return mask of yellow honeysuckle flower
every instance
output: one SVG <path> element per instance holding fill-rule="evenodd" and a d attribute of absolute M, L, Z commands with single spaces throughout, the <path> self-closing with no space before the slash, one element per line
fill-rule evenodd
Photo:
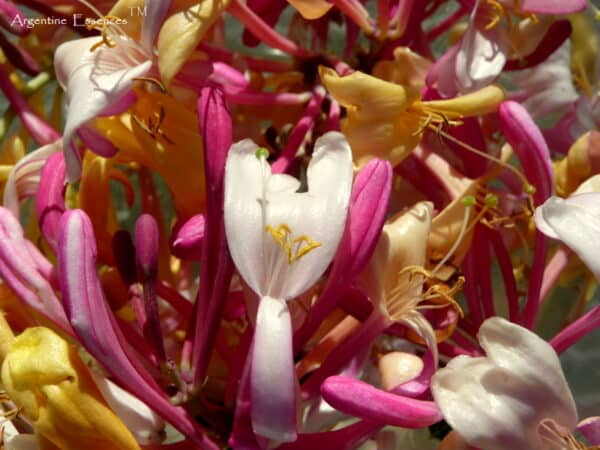
<path fill-rule="evenodd" d="M 347 117 L 342 123 L 342 129 L 352 147 L 355 162 L 360 168 L 374 157 L 388 159 L 394 166 L 401 162 L 415 147 L 420 141 L 423 130 L 429 125 L 441 125 L 467 117 L 485 114 L 495 111 L 504 98 L 504 91 L 499 87 L 491 85 L 470 94 L 446 100 L 422 101 L 417 89 L 389 82 L 357 71 L 348 76 L 340 77 L 333 69 L 320 67 L 321 80 L 334 98 L 347 109 Z"/>
<path fill-rule="evenodd" d="M 118 116 L 96 119 L 96 128 L 120 150 L 114 158 L 115 163 L 137 163 L 143 165 L 160 174 L 173 194 L 173 201 L 178 215 L 183 218 L 188 218 L 203 210 L 205 199 L 204 164 L 203 157 L 203 142 L 198 130 L 197 116 L 170 96 L 162 93 L 151 93 L 137 89 L 138 100 L 129 112 Z"/>
<path fill-rule="evenodd" d="M 221 16 L 229 4 L 230 0 L 206 0 L 189 5 L 185 4 L 165 21 L 159 33 L 157 42 L 159 71 L 164 84 L 168 86 L 173 78 L 193 53 L 200 42 L 211 27 Z"/>
<path fill-rule="evenodd" d="M 139 450 L 139 446 L 129 431 L 122 422 L 107 405 L 74 347 L 50 329 L 41 326 L 28 329 L 14 339 L 4 359 L 1 375 L 3 385 L 11 399 L 31 422 L 42 444 L 47 441 L 62 450 L 102 449 L 107 450 Z"/>

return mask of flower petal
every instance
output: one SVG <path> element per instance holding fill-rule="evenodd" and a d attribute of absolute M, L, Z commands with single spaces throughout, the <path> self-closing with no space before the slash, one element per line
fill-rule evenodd
<path fill-rule="evenodd" d="M 572 196 L 565 200 L 557 197 L 551 197 L 541 206 L 535 210 L 535 221 L 538 228 L 541 232 L 552 238 L 561 240 L 579 256 L 599 280 L 600 278 L 600 238 L 600 193 L 585 193 Z"/>
<path fill-rule="evenodd" d="M 290 313 L 285 301 L 266 296 L 260 299 L 256 323 L 252 358 L 251 374 L 252 422 L 255 433 L 278 442 L 293 442 L 296 438 L 295 370 L 292 352 L 292 329 Z"/>
<path fill-rule="evenodd" d="M 507 47 L 507 40 L 501 27 L 487 28 L 485 23 L 488 19 L 489 14 L 485 11 L 488 7 L 485 3 L 478 0 L 471 16 L 470 24 L 464 36 L 456 58 L 456 71 L 457 79 L 461 92 L 470 92 L 488 85 L 499 75 L 506 61 Z"/>

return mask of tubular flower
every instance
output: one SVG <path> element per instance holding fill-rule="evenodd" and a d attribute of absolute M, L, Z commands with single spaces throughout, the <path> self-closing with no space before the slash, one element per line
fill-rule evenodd
<path fill-rule="evenodd" d="M 491 450 L 517 449 L 540 450 L 550 448 L 580 448 L 567 446 L 573 439 L 570 434 L 577 424 L 577 415 L 575 404 L 556 354 L 550 345 L 531 331 L 498 317 L 493 317 L 484 322 L 478 334 L 478 340 L 488 356 L 474 358 L 463 356 L 456 357 L 432 377 L 432 393 L 446 420 L 470 445 Z"/>
<path fill-rule="evenodd" d="M 420 142 L 422 133 L 428 126 L 456 123 L 462 118 L 486 114 L 495 111 L 505 97 L 501 87 L 489 86 L 467 95 L 445 100 L 422 101 L 417 89 L 385 81 L 358 71 L 341 78 L 333 69 L 320 67 L 321 80 L 335 100 L 347 108 L 347 118 L 342 122 L 341 127 L 352 148 L 355 162 L 360 168 L 373 156 L 388 160 L 395 166 L 407 157 Z"/>
<path fill-rule="evenodd" d="M 225 185 L 225 225 L 228 244 L 234 262 L 242 278 L 260 298 L 256 322 L 251 368 L 252 408 L 252 422 L 255 433 L 277 441 L 293 441 L 296 437 L 295 377 L 292 353 L 292 325 L 286 301 L 300 295 L 318 280 L 331 261 L 343 233 L 351 191 L 352 169 L 350 148 L 341 133 L 330 132 L 316 141 L 315 150 L 307 171 L 308 192 L 298 192 L 301 183 L 291 176 L 271 173 L 264 151 L 248 140 L 237 143 L 230 150 L 226 166 Z"/>
<path fill-rule="evenodd" d="M 77 354 L 77 349 L 48 328 L 34 327 L 27 330 L 15 338 L 3 362 L 1 375 L 3 384 L 9 396 L 35 426 L 36 433 L 44 439 L 49 441 L 58 448 L 66 450 L 80 450 L 84 448 L 100 448 L 110 450 L 132 450 L 140 448 L 128 429 L 108 406 L 102 397 L 86 367 Z"/>

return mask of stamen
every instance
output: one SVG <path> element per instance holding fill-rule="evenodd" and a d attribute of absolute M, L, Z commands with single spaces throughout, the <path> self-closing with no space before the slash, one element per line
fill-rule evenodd
<path fill-rule="evenodd" d="M 135 114 L 131 115 L 133 121 L 144 131 L 156 140 L 158 136 L 164 139 L 168 144 L 175 145 L 174 141 L 169 138 L 164 132 L 161 128 L 161 126 L 165 118 L 165 111 L 163 106 L 159 104 L 159 111 L 153 112 L 151 116 L 147 118 L 146 122 L 144 122 Z M 153 120 L 156 119 L 156 122 Z"/>
<path fill-rule="evenodd" d="M 468 230 L 468 226 L 471 212 L 475 203 L 475 199 L 471 196 L 466 196 L 462 201 L 465 207 L 463 219 L 459 233 L 459 235 L 455 241 L 452 246 L 443 258 L 439 262 L 431 272 L 433 277 L 445 264 L 453 255 L 463 240 Z"/>
<path fill-rule="evenodd" d="M 285 252 L 288 264 L 292 264 L 316 248 L 322 246 L 322 242 L 315 241 L 307 235 L 302 235 L 293 239 L 292 238 L 292 230 L 285 224 L 281 224 L 276 228 L 266 224 L 265 231 L 271 235 L 275 241 Z"/>
<path fill-rule="evenodd" d="M 489 160 L 494 162 L 502 167 L 512 171 L 520 179 L 522 183 L 524 193 L 528 195 L 528 203 L 531 211 L 534 210 L 533 196 L 536 191 L 536 187 L 529 183 L 526 177 L 518 169 L 511 165 L 506 163 L 500 159 L 475 148 L 468 144 L 443 131 L 442 129 L 434 129 L 437 133 L 437 134 L 469 151 Z"/>

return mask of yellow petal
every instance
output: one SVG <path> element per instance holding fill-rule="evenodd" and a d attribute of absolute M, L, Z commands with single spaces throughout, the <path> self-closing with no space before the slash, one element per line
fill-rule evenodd
<path fill-rule="evenodd" d="M 158 61 L 159 71 L 163 82 L 167 87 L 193 52 L 211 26 L 217 21 L 229 4 L 229 0 L 203 0 L 197 4 L 186 8 L 170 16 L 163 25 L 159 34 L 157 43 L 158 53 Z"/>
<path fill-rule="evenodd" d="M 287 0 L 302 16 L 304 18 L 308 20 L 318 19 L 319 18 L 326 14 L 333 5 L 323 0 Z"/>
<path fill-rule="evenodd" d="M 432 111 L 444 114 L 450 119 L 464 117 L 476 116 L 496 112 L 500 104 L 505 98 L 504 90 L 498 86 L 494 85 L 490 85 L 469 94 L 445 100 L 437 100 L 433 101 L 417 102 L 414 108 L 421 108 L 426 111 Z"/>
<path fill-rule="evenodd" d="M 428 71 L 432 63 L 429 60 L 414 52 L 409 47 L 397 47 L 394 51 L 394 60 L 384 60 L 377 62 L 373 68 L 373 75 L 384 80 L 413 88 L 421 89 L 424 85 L 425 80 Z"/>
<path fill-rule="evenodd" d="M 27 330 L 15 338 L 2 366 L 2 382 L 11 399 L 32 423 L 37 433 L 62 450 L 100 449 L 107 450 L 139 450 L 139 446 L 129 431 L 107 405 L 90 376 L 88 370 L 79 357 L 76 349 L 49 328 L 35 327 Z"/>
<path fill-rule="evenodd" d="M 322 82 L 333 97 L 350 112 L 354 113 L 355 117 L 362 120 L 375 120 L 392 116 L 405 111 L 412 102 L 418 99 L 418 92 L 414 90 L 356 71 L 349 75 L 341 77 L 333 69 L 320 66 L 319 71 Z"/>
<path fill-rule="evenodd" d="M 347 119 L 342 122 L 342 131 L 346 136 L 352 149 L 354 161 L 359 168 L 364 166 L 371 159 L 376 157 L 390 161 L 393 166 L 397 165 L 408 156 L 420 141 L 421 137 L 415 134 L 420 125 L 420 117 L 409 114 L 401 114 L 391 117 L 387 120 L 376 120 L 370 121 L 357 120 L 355 114 L 349 112 Z"/>

